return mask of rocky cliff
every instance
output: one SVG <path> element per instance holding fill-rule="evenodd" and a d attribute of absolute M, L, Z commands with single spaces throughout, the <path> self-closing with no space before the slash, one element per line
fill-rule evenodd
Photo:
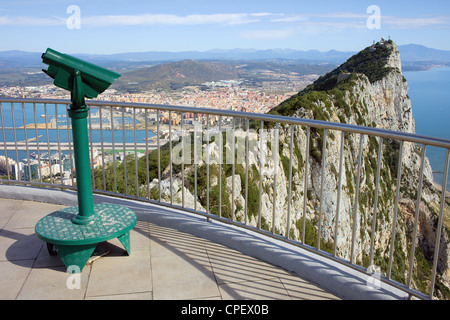
<path fill-rule="evenodd" d="M 262 135 L 265 142 L 261 153 L 259 142 L 252 145 L 248 158 L 233 167 L 225 162 L 220 173 L 218 165 L 219 161 L 220 139 L 225 137 L 225 133 L 211 133 L 213 137 L 201 146 L 202 160 L 197 165 L 197 199 L 193 196 L 195 192 L 193 177 L 195 166 L 185 165 L 183 190 L 180 167 L 175 168 L 172 191 L 174 204 L 181 204 L 184 190 L 185 206 L 205 211 L 208 199 L 210 212 L 218 214 L 218 199 L 222 198 L 222 216 L 231 218 L 272 231 L 315 247 L 320 243 L 320 248 L 332 253 L 336 247 L 337 256 L 349 260 L 353 256 L 354 262 L 369 268 L 372 235 L 374 239 L 373 262 L 385 275 L 389 272 L 389 260 L 391 253 L 393 258 L 391 278 L 405 284 L 407 279 L 414 225 L 422 146 L 404 142 L 400 194 L 396 221 L 394 221 L 399 150 L 400 142 L 387 139 L 383 140 L 375 232 L 372 234 L 379 139 L 374 137 L 363 136 L 361 141 L 362 153 L 360 174 L 357 178 L 358 154 L 360 143 L 360 134 L 345 134 L 337 235 L 335 231 L 338 197 L 341 132 L 328 131 L 326 137 L 326 155 L 321 154 L 325 137 L 323 129 L 310 128 L 309 150 L 307 148 L 307 129 L 295 126 L 292 160 L 290 156 L 290 127 L 281 125 L 278 131 L 267 123 Z M 393 41 L 378 43 L 361 51 L 335 70 L 327 74 L 271 111 L 275 114 L 359 125 L 414 133 L 415 129 L 407 83 L 402 74 L 399 50 Z M 428 294 L 439 208 L 440 191 L 434 187 L 431 168 L 426 158 L 417 235 L 412 286 Z M 441 238 L 436 293 L 440 298 L 450 299 L 450 251 L 448 226 L 444 226 Z M 169 170 L 165 165 L 161 184 L 163 201 L 170 201 Z M 237 130 L 234 146 L 237 153 L 245 149 L 245 131 Z M 259 123 L 252 123 L 250 137 L 257 141 L 261 138 Z M 157 198 L 158 179 L 154 179 L 149 186 L 153 198 Z M 292 193 L 289 198 L 288 176 L 290 159 L 292 161 Z M 234 144 L 224 138 L 223 153 L 229 154 Z M 206 194 L 207 157 L 210 161 L 209 172 L 210 194 Z M 245 194 L 246 161 L 248 160 L 248 195 Z M 260 154 L 266 159 L 262 172 L 260 168 Z M 446 201 L 445 214 L 450 214 L 450 204 Z M 262 176 L 261 200 L 259 196 L 260 176 Z M 393 227 L 396 231 L 395 240 L 391 239 Z M 359 186 L 359 196 L 356 203 L 355 194 Z M 222 195 L 219 194 L 219 180 L 221 184 Z M 306 181 L 307 185 L 306 196 L 304 186 Z M 291 212 L 288 221 L 288 206 Z"/>
<path fill-rule="evenodd" d="M 351 58 L 337 69 L 321 78 L 309 87 L 271 111 L 272 113 L 360 125 L 413 133 L 415 128 L 407 82 L 402 74 L 400 56 L 397 46 L 391 40 L 367 48 Z M 411 143 L 404 143 L 400 195 L 396 226 L 397 234 L 394 242 L 392 278 L 404 284 L 407 276 L 416 208 L 417 188 L 419 181 L 420 159 L 422 146 Z M 388 268 L 395 202 L 399 141 L 384 140 L 375 237 L 374 262 L 385 274 Z M 425 158 L 423 188 L 419 214 L 418 233 L 418 243 L 415 253 L 413 284 L 421 291 L 428 292 L 430 272 L 434 251 L 440 191 L 434 187 L 431 166 Z M 357 260 L 367 267 L 370 246 L 376 176 L 376 164 L 379 139 L 365 137 L 362 144 L 363 155 L 360 176 L 360 194 L 356 219 L 356 250 Z M 341 208 L 337 241 L 337 251 L 339 256 L 349 259 L 352 239 L 354 201 L 359 135 L 346 135 L 344 146 L 344 165 L 345 173 L 342 178 Z M 330 133 L 327 142 L 324 183 L 326 192 L 322 203 L 323 221 L 323 239 L 331 248 L 335 240 L 333 226 L 336 212 L 340 135 Z M 320 208 L 319 198 L 322 174 L 321 155 L 322 130 L 312 130 L 313 153 L 310 162 L 309 187 L 309 221 L 316 221 Z M 449 238 L 448 225 L 441 236 L 441 248 L 438 266 L 440 295 L 449 298 L 448 289 L 450 282 Z M 297 142 L 305 139 L 304 131 L 300 130 L 296 137 Z M 304 177 L 298 176 L 300 184 Z M 449 202 L 445 212 L 449 213 Z"/>

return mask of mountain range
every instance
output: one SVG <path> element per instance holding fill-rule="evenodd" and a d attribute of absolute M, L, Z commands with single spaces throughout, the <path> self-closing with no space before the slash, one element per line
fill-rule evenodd
<path fill-rule="evenodd" d="M 286 49 L 257 50 L 253 49 L 234 49 L 228 50 L 217 49 L 201 52 L 192 51 L 174 52 L 135 52 L 115 54 L 73 54 L 77 57 L 115 71 L 123 75 L 115 83 L 112 88 L 125 92 L 139 92 L 146 90 L 159 88 L 164 89 L 177 89 L 190 85 L 199 85 L 205 82 L 236 79 L 243 80 L 257 85 L 264 81 L 274 81 L 263 74 L 267 71 L 288 76 L 294 74 L 300 76 L 310 74 L 323 75 L 332 70 L 351 57 L 355 53 L 334 50 L 326 51 L 311 50 L 305 51 Z M 37 86 L 51 83 L 51 79 L 41 72 L 42 64 L 41 53 L 13 50 L 0 52 L 0 86 Z M 450 51 L 438 50 L 415 44 L 399 46 L 399 50 L 402 57 L 402 67 L 404 71 L 426 70 L 436 66 L 450 66 Z"/>
<path fill-rule="evenodd" d="M 75 56 L 85 60 L 107 66 L 128 64 L 138 66 L 147 63 L 159 63 L 171 61 L 177 61 L 189 59 L 196 60 L 264 60 L 273 59 L 296 60 L 306 60 L 303 62 L 324 62 L 336 64 L 341 64 L 356 52 L 331 50 L 327 51 L 311 50 L 306 51 L 290 49 L 270 49 L 266 50 L 246 49 L 215 49 L 207 51 L 189 51 L 173 52 L 161 51 L 133 52 L 113 54 L 72 54 Z M 398 46 L 403 62 L 413 62 L 426 61 L 436 63 L 450 63 L 450 50 L 439 50 L 416 44 Z M 0 52 L 0 68 L 23 67 L 41 67 L 41 52 L 30 52 L 14 50 Z"/>
<path fill-rule="evenodd" d="M 266 81 L 282 81 L 279 77 L 288 77 L 294 74 L 298 76 L 313 74 L 321 75 L 333 69 L 335 65 L 330 63 L 318 64 L 312 64 L 297 62 L 278 61 L 242 60 L 234 60 L 206 61 L 188 59 L 174 62 L 168 62 L 147 67 L 143 67 L 123 72 L 121 77 L 115 82 L 111 88 L 124 92 L 140 92 L 153 89 L 178 89 L 187 86 L 198 86 L 207 82 L 225 80 L 236 80 L 245 81 L 247 85 L 252 85 L 257 86 Z"/>

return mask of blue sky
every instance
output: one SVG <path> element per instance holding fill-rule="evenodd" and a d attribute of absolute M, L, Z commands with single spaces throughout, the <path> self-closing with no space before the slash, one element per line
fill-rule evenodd
<path fill-rule="evenodd" d="M 268 49 L 276 48 L 306 50 L 315 49 L 322 50 L 359 51 L 382 37 L 391 37 L 398 45 L 413 43 L 425 45 L 433 48 L 450 50 L 450 1 L 394 1 L 296 0 L 223 1 L 170 0 L 164 1 L 110 0 L 106 1 L 92 0 L 27 0 L 0 0 L 0 50 L 18 50 L 42 52 L 48 47 L 67 53 L 110 53 L 156 51 L 203 51 L 220 48 L 225 49 L 241 48 Z M 379 8 L 380 15 L 376 16 L 376 11 L 368 10 L 372 4 Z M 79 11 L 68 10 L 70 5 L 75 5 Z"/>

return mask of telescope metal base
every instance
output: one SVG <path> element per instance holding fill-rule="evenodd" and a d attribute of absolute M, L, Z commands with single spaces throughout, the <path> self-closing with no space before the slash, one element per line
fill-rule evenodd
<path fill-rule="evenodd" d="M 72 221 L 78 214 L 78 206 L 70 207 L 52 213 L 39 220 L 35 227 L 36 236 L 46 242 L 50 254 L 52 255 L 57 253 L 67 268 L 73 273 L 81 272 L 95 249 L 97 244 L 117 237 L 124 247 L 129 256 L 130 252 L 130 231 L 136 224 L 137 220 L 136 215 L 133 211 L 126 207 L 108 204 L 96 204 L 93 209 L 99 218 L 94 223 L 83 225 L 77 224 Z"/>

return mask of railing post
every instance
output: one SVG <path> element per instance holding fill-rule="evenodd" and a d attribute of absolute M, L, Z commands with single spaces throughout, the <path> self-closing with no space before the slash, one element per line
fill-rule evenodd
<path fill-rule="evenodd" d="M 302 243 L 305 244 L 306 219 L 307 203 L 308 197 L 307 199 L 308 183 L 308 175 L 309 161 L 310 131 L 310 127 L 307 127 L 306 141 L 305 150 L 306 157 L 305 158 L 305 163 L 304 184 L 304 194 L 303 211 L 303 215 L 302 236 Z"/>
<path fill-rule="evenodd" d="M 362 152 L 364 135 L 360 134 L 359 148 L 358 159 L 358 163 L 356 181 L 356 186 L 353 211 L 353 215 L 352 236 L 352 240 L 350 256 L 350 261 L 353 265 L 354 264 L 355 254 L 356 232 L 356 226 L 358 218 L 359 192 L 360 194 L 360 185 L 362 158 Z"/>
<path fill-rule="evenodd" d="M 446 194 L 445 190 L 446 190 L 448 174 L 449 166 L 450 149 L 447 149 L 445 158 L 444 167 L 444 174 L 443 179 L 441 196 L 439 213 L 438 226 L 436 230 L 436 237 L 434 249 L 433 265 L 432 270 L 432 274 L 430 288 L 430 298 L 433 298 L 435 282 L 436 278 L 437 262 L 438 263 L 440 244 L 443 221 L 443 217 L 445 202 Z"/>
<path fill-rule="evenodd" d="M 289 166 L 288 187 L 288 199 L 287 218 L 287 222 L 285 238 L 289 239 L 290 227 L 291 214 L 292 182 L 292 177 L 293 155 L 294 133 L 294 125 L 290 124 L 290 153 Z"/>
<path fill-rule="evenodd" d="M 380 173 L 381 169 L 381 160 L 383 149 L 383 138 L 380 138 L 379 141 L 378 155 L 377 162 L 377 168 L 376 179 L 375 192 L 374 209 L 372 219 L 372 229 L 371 240 L 370 251 L 369 266 L 373 265 L 374 245 L 375 236 L 377 221 L 377 216 L 379 192 Z"/>
<path fill-rule="evenodd" d="M 335 257 L 337 253 L 338 237 L 338 229 L 340 210 L 341 197 L 342 183 L 343 160 L 343 152 L 344 148 L 345 132 L 343 131 L 341 132 L 340 149 L 339 171 L 338 188 L 337 192 L 337 196 L 336 213 L 335 218 L 334 245 L 333 254 Z"/>
<path fill-rule="evenodd" d="M 387 275 L 388 279 L 391 279 L 392 267 L 394 249 L 396 233 L 396 226 L 398 210 L 400 194 L 400 189 L 402 170 L 402 162 L 404 145 L 404 141 L 400 141 L 400 145 L 398 161 L 397 177 L 396 192 L 396 196 L 395 200 L 394 213 L 392 223 L 391 239 L 389 256 L 388 269 Z"/>
<path fill-rule="evenodd" d="M 258 222 L 258 229 L 261 229 L 261 225 L 262 207 L 262 190 L 263 170 L 263 165 L 264 167 L 263 160 L 263 143 L 264 125 L 264 121 L 261 121 L 260 124 L 260 135 L 259 133 L 260 139 L 260 156 L 259 163 L 260 169 L 259 192 L 259 197 Z"/>
<path fill-rule="evenodd" d="M 112 106 L 111 108 L 111 115 L 110 113 L 111 119 L 111 127 L 110 125 L 111 131 L 112 150 L 113 155 L 113 159 L 114 185 L 115 192 L 117 193 L 117 185 L 116 166 L 116 154 L 115 149 L 114 130 L 114 111 Z"/>
<path fill-rule="evenodd" d="M 222 217 L 222 172 L 223 152 L 223 145 L 222 124 L 222 118 L 220 115 L 219 120 L 219 132 L 220 136 L 219 143 L 219 172 L 218 176 L 219 198 L 219 206 L 218 210 L 219 214 L 219 217 Z"/>
<path fill-rule="evenodd" d="M 274 135 L 275 141 L 273 146 L 272 147 L 273 159 L 274 163 L 274 167 L 273 182 L 274 180 L 273 189 L 273 196 L 272 217 L 272 233 L 275 233 L 276 213 L 276 209 L 277 187 L 277 175 L 279 159 L 279 123 L 276 123 L 276 125 Z"/>
<path fill-rule="evenodd" d="M 320 250 L 320 246 L 322 230 L 322 222 L 324 213 L 323 212 L 323 205 L 324 181 L 325 175 L 326 157 L 327 135 L 327 129 L 323 129 L 323 136 L 322 157 L 322 162 L 321 167 L 322 165 L 321 184 L 320 190 L 319 219 L 318 227 L 317 244 L 317 249 Z"/>
<path fill-rule="evenodd" d="M 415 214 L 414 229 L 412 239 L 409 265 L 407 281 L 407 287 L 410 288 L 412 279 L 413 267 L 417 238 L 417 231 L 420 212 L 420 206 L 422 193 L 423 175 L 425 159 L 426 149 L 426 145 L 423 145 L 422 149 L 420 170 L 419 177 L 419 182 L 417 194 L 416 210 Z M 445 186 L 443 186 L 442 192 L 445 193 Z"/>
<path fill-rule="evenodd" d="M 7 171 L 8 180 L 10 180 L 10 167 L 8 157 L 6 142 L 5 128 L 3 116 L 3 106 L 1 102 L 0 103 L 0 115 L 2 131 L 3 141 L 5 156 L 6 169 Z"/>

